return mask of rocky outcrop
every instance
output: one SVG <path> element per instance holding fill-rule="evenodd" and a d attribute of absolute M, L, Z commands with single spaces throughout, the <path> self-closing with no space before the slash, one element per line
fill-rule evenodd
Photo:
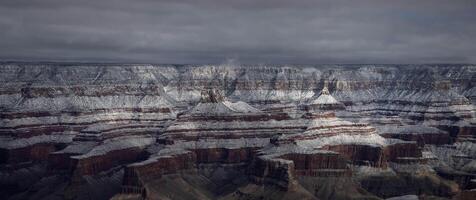
<path fill-rule="evenodd" d="M 125 163 L 129 163 L 134 162 L 140 160 L 143 152 L 138 148 L 127 148 L 125 149 L 115 150 L 108 152 L 104 155 L 90 156 L 86 157 L 82 156 L 75 156 L 71 157 L 71 163 L 73 171 L 73 175 L 77 176 L 90 175 L 96 174 L 100 172 Z"/>
<path fill-rule="evenodd" d="M 45 161 L 47 160 L 50 153 L 56 151 L 57 149 L 54 144 L 36 144 L 29 146 L 20 148 L 12 149 L 5 149 L 1 150 L 0 156 L 1 158 L 0 159 L 1 163 L 17 163 L 33 161 Z"/>
<path fill-rule="evenodd" d="M 327 146 L 322 149 L 324 149 L 339 153 L 343 157 L 347 160 L 354 164 L 361 165 L 368 165 L 376 167 L 386 167 L 386 163 L 388 162 L 387 158 L 383 152 L 386 147 L 354 144 L 344 144 L 342 145 L 333 145 Z"/>
<path fill-rule="evenodd" d="M 197 149 L 193 150 L 175 149 L 168 148 L 170 149 L 164 149 L 144 161 L 131 164 L 126 167 L 123 183 L 123 193 L 135 193 L 143 195 L 145 197 L 151 193 L 146 190 L 146 185 L 152 184 L 152 181 L 160 179 L 162 176 L 170 174 L 191 173 L 196 173 L 199 167 L 200 166 L 206 164 L 218 164 L 244 166 L 240 168 L 246 168 L 252 162 L 254 149 L 253 148 L 231 149 Z M 249 169 L 254 171 L 254 167 Z M 243 174 L 245 177 L 247 174 Z"/>
<path fill-rule="evenodd" d="M 243 102 L 232 103 L 223 98 L 219 91 L 211 90 L 202 92 L 201 102 L 186 113 L 180 115 L 176 121 L 164 130 L 157 140 L 161 144 L 152 150 L 152 156 L 143 162 L 128 165 L 124 179 L 124 193 L 140 193 L 144 196 L 152 195 L 146 185 L 151 185 L 153 180 L 160 179 L 163 175 L 197 171 L 198 166 L 214 164 L 227 165 L 233 165 L 253 172 L 253 168 L 246 169 L 255 161 L 256 151 L 269 143 L 269 139 L 275 130 L 279 131 L 282 127 L 284 132 L 295 131 L 303 128 L 285 124 L 275 127 L 276 122 L 267 126 L 263 123 L 271 122 L 284 116 L 283 120 L 290 120 L 290 116 L 282 115 L 275 115 L 264 113 Z"/>
<path fill-rule="evenodd" d="M 303 109 L 307 111 L 324 110 L 344 110 L 346 106 L 342 103 L 336 100 L 330 93 L 328 89 L 328 82 L 325 82 L 325 84 L 317 99 L 312 100 L 309 104 L 301 105 L 301 108 L 305 108 Z"/>
<path fill-rule="evenodd" d="M 284 190 L 291 190 L 291 191 L 295 189 L 297 183 L 295 177 L 295 167 L 293 161 L 281 159 L 277 158 L 271 159 L 263 158 L 259 158 L 255 160 L 253 165 L 251 174 L 253 181 L 261 185 L 271 184 L 280 188 Z"/>
<path fill-rule="evenodd" d="M 42 162 L 47 161 L 49 154 L 62 148 L 71 141 L 75 134 L 70 134 L 66 133 L 62 134 L 57 133 L 55 134 L 45 135 L 41 135 L 29 137 L 19 138 L 10 137 L 2 138 L 4 140 L 0 144 L 0 163 L 5 164 L 16 164 L 24 162 Z"/>
<path fill-rule="evenodd" d="M 94 175 L 117 166 L 138 161 L 146 158 L 147 154 L 144 149 L 155 142 L 155 138 L 148 136 L 124 136 L 106 140 L 99 143 L 78 141 L 60 151 L 52 153 L 49 159 L 49 169 L 56 170 L 68 170 L 73 176 L 80 177 L 86 175 Z"/>
<path fill-rule="evenodd" d="M 196 162 L 196 155 L 189 151 L 181 151 L 179 152 L 175 151 L 168 154 L 163 152 L 159 155 L 157 155 L 145 161 L 128 165 L 125 171 L 123 182 L 123 193 L 137 193 L 143 195 L 144 197 L 148 194 L 144 189 L 144 185 L 148 183 L 148 181 L 156 179 L 160 179 L 162 175 L 177 173 L 181 171 L 191 170 L 194 169 Z"/>
<path fill-rule="evenodd" d="M 295 167 L 294 168 L 295 174 L 298 176 L 324 177 L 329 177 L 337 176 L 335 177 L 349 176 L 351 173 L 347 165 L 347 159 L 343 158 L 341 154 L 329 151 L 319 151 L 309 154 L 301 154 L 295 153 L 291 154 L 287 154 L 281 157 L 286 160 L 292 161 Z"/>
<path fill-rule="evenodd" d="M 221 163 L 225 164 L 242 163 L 247 163 L 251 162 L 254 157 L 255 151 L 259 148 L 240 148 L 236 149 L 220 148 L 198 149 L 192 150 L 196 154 L 197 162 L 198 164 L 207 163 Z"/>
<path fill-rule="evenodd" d="M 282 135 L 271 140 L 271 145 L 264 148 L 261 153 L 263 157 L 270 159 L 277 158 L 292 161 L 295 167 L 295 173 L 297 176 L 310 177 L 344 177 L 352 175 L 352 171 L 348 166 L 369 166 L 383 169 L 387 168 L 389 162 L 406 163 L 419 163 L 423 160 L 421 150 L 414 141 L 405 141 L 397 139 L 386 139 L 377 134 L 376 129 L 365 123 L 359 123 L 351 122 L 340 119 L 335 115 L 334 111 L 339 110 L 328 106 L 320 107 L 313 106 L 314 109 L 309 109 L 301 118 L 309 120 L 307 129 L 303 133 Z M 326 87 L 321 94 L 333 99 L 329 94 Z M 336 106 L 339 102 L 332 101 Z"/>
<path fill-rule="evenodd" d="M 189 141 L 202 141 L 205 139 L 214 139 L 219 141 L 227 139 L 231 142 L 235 139 L 261 138 L 265 139 L 277 134 L 298 132 L 306 127 L 302 122 L 291 118 L 287 113 L 265 113 L 251 106 L 244 102 L 232 102 L 225 100 L 219 92 L 215 90 L 206 92 L 201 92 L 205 96 L 200 103 L 187 112 L 179 116 L 177 120 L 166 129 L 163 134 L 159 136 L 159 141 L 166 143 L 178 140 Z"/>

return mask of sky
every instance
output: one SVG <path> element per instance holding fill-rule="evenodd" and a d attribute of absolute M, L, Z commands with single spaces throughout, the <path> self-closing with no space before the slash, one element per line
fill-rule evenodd
<path fill-rule="evenodd" d="M 230 60 L 245 64 L 300 64 L 343 63 L 364 64 L 405 63 L 476 63 L 476 1 L 470 0 L 324 0 L 145 0 L 0 0 L 0 60 L 107 62 L 189 64 L 221 63 Z"/>

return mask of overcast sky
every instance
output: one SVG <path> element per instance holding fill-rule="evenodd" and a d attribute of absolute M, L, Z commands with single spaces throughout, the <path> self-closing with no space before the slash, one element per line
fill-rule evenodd
<path fill-rule="evenodd" d="M 351 0 L 347 1 L 333 0 L 326 1 L 310 0 L 237 0 L 233 1 L 219 0 L 79 0 L 0 0 L 0 60 L 82 61 L 87 62 L 196 63 L 222 63 L 231 58 L 240 63 L 294 63 L 298 64 L 321 63 L 476 63 L 476 0 L 470 0 Z"/>

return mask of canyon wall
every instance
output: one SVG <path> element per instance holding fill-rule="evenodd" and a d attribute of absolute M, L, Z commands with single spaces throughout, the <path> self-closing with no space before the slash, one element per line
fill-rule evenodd
<path fill-rule="evenodd" d="M 473 188 L 469 183 L 476 171 L 476 126 L 474 105 L 476 101 L 476 65 L 238 65 L 157 65 L 57 63 L 0 63 L 0 171 L 3 175 L 0 184 L 10 187 L 8 194 L 26 192 L 31 188 L 40 187 L 41 182 L 24 185 L 11 182 L 16 179 L 11 174 L 24 174 L 26 168 L 41 169 L 42 182 L 50 180 L 52 175 L 68 184 L 68 191 L 108 177 L 125 194 L 140 194 L 141 198 L 154 193 L 154 182 L 170 175 L 186 173 L 203 178 L 200 166 L 206 165 L 208 171 L 220 171 L 220 167 L 230 167 L 237 170 L 250 184 L 271 185 L 283 191 L 302 192 L 304 185 L 300 179 L 344 179 L 350 177 L 359 177 L 363 183 L 372 182 L 372 178 L 365 179 L 369 172 L 354 170 L 355 166 L 365 166 L 377 171 L 393 170 L 393 175 L 401 179 L 408 169 L 426 169 L 432 180 L 436 177 L 458 183 L 458 189 L 444 194 L 467 196 Z M 373 188 L 366 188 L 383 198 L 399 192 L 386 193 Z M 436 196 L 438 189 L 424 190 Z M 459 183 L 458 177 L 464 177 L 465 181 Z M 122 173 L 121 181 L 114 180 Z M 378 180 L 394 180 L 387 177 Z"/>

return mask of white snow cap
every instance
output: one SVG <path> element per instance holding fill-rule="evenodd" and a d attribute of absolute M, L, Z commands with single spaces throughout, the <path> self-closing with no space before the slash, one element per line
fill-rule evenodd
<path fill-rule="evenodd" d="M 328 85 L 326 81 L 325 84 L 322 90 L 321 91 L 320 96 L 311 103 L 314 104 L 341 104 L 335 98 L 331 96 L 329 91 L 328 89 Z"/>
<path fill-rule="evenodd" d="M 234 103 L 226 100 L 223 96 L 220 91 L 213 89 L 212 90 L 202 91 L 201 95 L 202 95 L 200 103 L 192 109 L 191 114 L 220 114 L 241 113 L 256 113 L 261 111 L 251 106 L 244 102 L 240 101 Z"/>

